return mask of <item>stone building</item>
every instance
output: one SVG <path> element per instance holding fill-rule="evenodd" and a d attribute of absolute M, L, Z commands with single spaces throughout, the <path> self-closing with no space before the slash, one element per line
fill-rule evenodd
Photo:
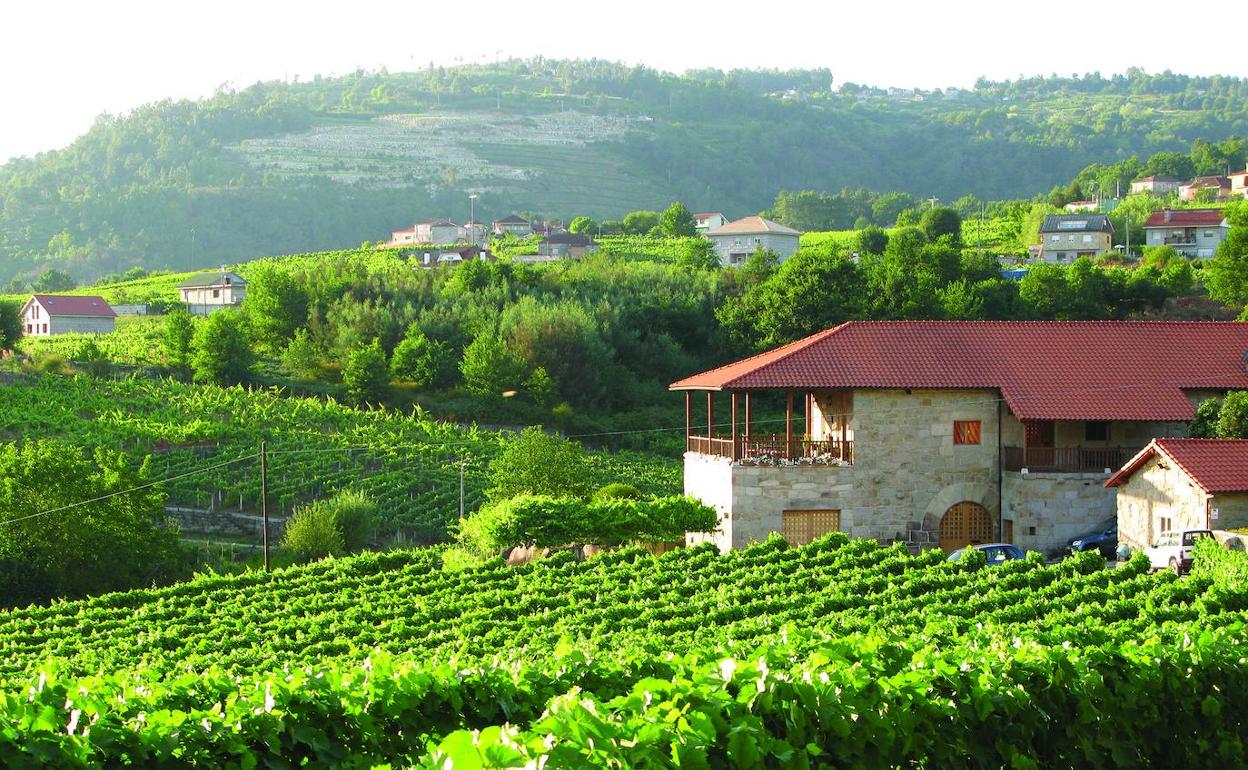
<path fill-rule="evenodd" d="M 47 336 L 66 333 L 109 333 L 114 331 L 116 313 L 102 297 L 78 295 L 37 295 L 28 299 L 21 309 L 20 316 L 24 335 L 31 337 Z"/>
<path fill-rule="evenodd" d="M 1248 349 L 1248 324 L 1201 322 L 913 322 L 849 322 L 763 354 L 678 381 L 670 387 L 686 394 L 685 492 L 717 508 L 721 518 L 719 531 L 710 536 L 722 549 L 737 548 L 777 532 L 799 542 L 829 531 L 950 550 L 969 544 L 1002 540 L 1033 550 L 1053 551 L 1116 514 L 1115 491 L 1102 486 L 1111 473 L 1156 436 L 1182 435 L 1200 400 L 1248 386 L 1243 356 Z"/>
<path fill-rule="evenodd" d="M 1228 529 L 1248 527 L 1248 440 L 1164 439 L 1153 440 L 1105 483 L 1106 489 L 1116 489 L 1119 542 L 1137 550 L 1151 545 L 1163 531 L 1190 529 Z"/>
<path fill-rule="evenodd" d="M 703 232 L 704 237 L 713 243 L 723 265 L 738 265 L 743 263 L 756 251 L 761 248 L 775 252 L 782 262 L 798 250 L 801 232 L 759 216 L 748 216 Z"/>

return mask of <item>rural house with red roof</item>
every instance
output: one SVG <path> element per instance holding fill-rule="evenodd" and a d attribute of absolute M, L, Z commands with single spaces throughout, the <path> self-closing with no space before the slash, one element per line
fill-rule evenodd
<path fill-rule="evenodd" d="M 670 389 L 686 392 L 685 492 L 717 508 L 721 530 L 710 537 L 723 549 L 740 547 L 777 532 L 798 543 L 834 528 L 856 536 L 952 550 L 969 544 L 1002 540 L 1047 552 L 1116 515 L 1115 490 L 1102 486 L 1111 473 L 1155 437 L 1183 435 L 1198 402 L 1247 386 L 1248 324 L 1228 322 L 1011 322 L 883 321 L 845 323 L 774 350 L 674 382 Z"/>
<path fill-rule="evenodd" d="M 1120 542 L 1138 550 L 1154 543 L 1162 532 L 1192 529 L 1228 529 L 1248 526 L 1248 440 L 1183 439 L 1163 438 L 1152 441 L 1106 482 L 1105 487 L 1117 489 L 1117 510 Z"/>
<path fill-rule="evenodd" d="M 801 232 L 760 216 L 747 216 L 724 225 L 706 230 L 701 235 L 711 241 L 723 265 L 741 265 L 758 249 L 772 250 L 782 262 L 798 251 Z"/>
<path fill-rule="evenodd" d="M 700 233 L 726 225 L 730 221 L 720 212 L 698 212 L 692 214 L 695 224 L 695 229 Z"/>
<path fill-rule="evenodd" d="M 112 308 L 102 297 L 77 295 L 37 295 L 32 296 L 23 306 L 20 314 L 23 332 L 27 336 L 34 337 L 68 333 L 109 333 L 114 330 L 116 314 Z"/>
<path fill-rule="evenodd" d="M 1150 215 L 1144 224 L 1145 244 L 1150 247 L 1171 246 L 1179 253 L 1190 258 L 1213 258 L 1219 244 L 1226 239 L 1229 232 L 1229 224 L 1223 211 L 1219 209 L 1198 209 L 1176 210 L 1167 208 Z"/>

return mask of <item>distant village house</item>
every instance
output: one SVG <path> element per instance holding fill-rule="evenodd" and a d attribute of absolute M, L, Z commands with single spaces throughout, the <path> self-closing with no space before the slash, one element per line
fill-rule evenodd
<path fill-rule="evenodd" d="M 1222 209 L 1198 209 L 1176 210 L 1167 208 L 1149 216 L 1144 225 L 1146 245 L 1150 247 L 1171 246 L 1179 253 L 1190 258 L 1210 258 L 1215 255 L 1218 245 L 1226 238 L 1229 231 L 1229 224 Z"/>
<path fill-rule="evenodd" d="M 692 214 L 695 223 L 695 227 L 698 233 L 704 233 L 709 230 L 721 227 L 727 224 L 729 220 L 720 212 L 701 212 Z"/>
<path fill-rule="evenodd" d="M 1047 215 L 1040 226 L 1040 259 L 1052 263 L 1068 263 L 1085 256 L 1094 258 L 1112 252 L 1113 227 L 1105 214 L 1088 215 L 1084 214 L 1075 215 Z"/>
<path fill-rule="evenodd" d="M 246 295 L 247 281 L 238 274 L 223 267 L 219 270 L 196 273 L 180 283 L 178 287 L 180 301 L 186 305 L 190 313 L 197 315 L 206 315 L 221 309 L 241 305 Z"/>
<path fill-rule="evenodd" d="M 1164 195 L 1170 193 L 1177 192 L 1183 181 L 1176 177 L 1161 175 L 1153 175 L 1131 182 L 1131 193 L 1138 193 L 1147 192 L 1156 195 Z"/>
<path fill-rule="evenodd" d="M 757 250 L 764 249 L 775 252 L 783 262 L 798 250 L 801 232 L 759 216 L 748 216 L 706 231 L 703 236 L 712 242 L 723 265 L 741 265 Z"/>
<path fill-rule="evenodd" d="M 538 255 L 557 259 L 562 258 L 578 258 L 598 250 L 598 244 L 588 236 L 582 234 L 561 232 L 548 235 L 540 241 L 538 248 Z"/>
<path fill-rule="evenodd" d="M 78 295 L 33 295 L 23 306 L 20 314 L 24 335 L 31 337 L 38 337 L 69 333 L 89 333 L 100 334 L 114 332 L 116 313 L 102 297 Z"/>
<path fill-rule="evenodd" d="M 1231 192 L 1231 182 L 1226 176 L 1205 176 L 1196 178 L 1179 186 L 1178 191 L 1179 199 L 1183 201 L 1206 201 L 1213 202 L 1226 200 Z"/>
<path fill-rule="evenodd" d="M 492 224 L 492 233 L 497 236 L 510 235 L 521 237 L 530 235 L 533 231 L 531 223 L 518 215 L 513 214 L 498 220 L 495 220 Z"/>

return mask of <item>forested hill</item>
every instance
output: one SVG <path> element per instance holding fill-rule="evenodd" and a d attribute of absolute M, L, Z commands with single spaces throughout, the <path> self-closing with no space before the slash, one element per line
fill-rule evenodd
<path fill-rule="evenodd" d="M 151 104 L 120 117 L 104 117 L 69 147 L 0 166 L 0 281 L 58 266 L 81 280 L 135 266 L 181 269 L 260 255 L 356 245 L 419 219 L 437 216 L 467 219 L 467 192 L 480 191 L 476 214 L 480 220 L 514 211 L 557 217 L 583 214 L 608 217 L 681 199 L 693 209 L 721 210 L 735 216 L 766 209 L 779 190 L 859 188 L 953 199 L 969 192 L 983 198 L 1028 197 L 1068 181 L 1085 165 L 1166 150 L 1186 150 L 1192 141 L 1248 134 L 1248 79 L 1131 73 L 1126 76 L 1028 79 L 920 95 L 834 83 L 832 71 L 699 71 L 680 76 L 605 62 L 532 60 L 412 73 L 363 73 L 302 83 L 263 83 L 203 100 Z"/>

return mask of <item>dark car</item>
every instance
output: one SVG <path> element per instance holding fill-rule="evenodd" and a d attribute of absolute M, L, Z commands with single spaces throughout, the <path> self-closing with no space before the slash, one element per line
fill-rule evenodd
<path fill-rule="evenodd" d="M 1025 559 L 1024 551 L 1012 544 L 1000 543 L 973 545 L 969 548 L 983 552 L 988 565 L 999 565 L 1008 561 Z M 960 560 L 968 549 L 964 548 L 951 553 L 947 560 L 952 562 Z"/>
<path fill-rule="evenodd" d="M 1117 523 L 1115 522 L 1104 529 L 1081 536 L 1070 541 L 1069 547 L 1072 552 L 1077 552 L 1097 550 L 1107 559 L 1115 559 L 1118 543 L 1118 532 Z"/>

